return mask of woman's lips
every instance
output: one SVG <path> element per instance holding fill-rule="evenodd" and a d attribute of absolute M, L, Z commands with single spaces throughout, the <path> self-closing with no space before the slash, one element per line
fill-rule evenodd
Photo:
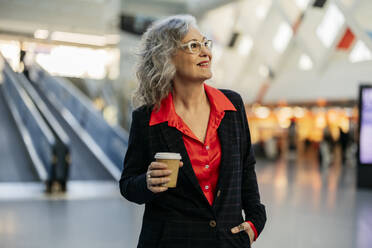
<path fill-rule="evenodd" d="M 199 66 L 205 68 L 209 67 L 209 63 L 210 65 L 209 61 L 203 61 L 203 62 L 196 64 Z"/>

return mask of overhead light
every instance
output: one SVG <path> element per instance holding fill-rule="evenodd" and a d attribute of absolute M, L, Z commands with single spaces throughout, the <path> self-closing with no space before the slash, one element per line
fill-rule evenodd
<path fill-rule="evenodd" d="M 350 61 L 353 63 L 369 60 L 372 60 L 372 54 L 371 52 L 365 44 L 365 43 L 360 40 L 358 40 L 351 52 L 349 56 Z"/>
<path fill-rule="evenodd" d="M 289 107 L 283 107 L 279 109 L 280 110 L 276 113 L 277 115 L 278 120 L 280 128 L 289 128 L 289 127 L 291 123 L 291 119 L 293 116 L 293 110 Z"/>
<path fill-rule="evenodd" d="M 98 46 L 102 46 L 106 45 L 106 37 L 104 36 L 75 33 L 64 32 L 56 31 L 51 34 L 51 40 L 67 42 L 74 43 L 92 45 Z"/>
<path fill-rule="evenodd" d="M 0 40 L 0 53 L 6 60 L 13 69 L 13 70 L 18 71 L 19 67 L 20 55 L 20 48 L 21 50 L 20 44 L 18 41 L 14 41 Z"/>
<path fill-rule="evenodd" d="M 239 43 L 238 50 L 241 55 L 246 56 L 250 53 L 253 46 L 253 41 L 249 36 L 243 35 L 245 36 L 242 36 Z"/>
<path fill-rule="evenodd" d="M 293 32 L 291 28 L 286 22 L 282 22 L 280 25 L 278 30 L 273 40 L 273 46 L 276 51 L 280 53 L 282 53 L 286 48 L 293 34 Z"/>
<path fill-rule="evenodd" d="M 109 49 L 96 49 L 68 46 L 58 46 L 51 48 L 50 53 L 40 53 L 36 55 L 36 61 L 51 74 L 61 76 L 85 78 L 102 79 L 106 77 L 108 71 L 113 70 L 115 73 L 115 68 L 119 63 L 120 57 L 117 51 L 112 51 Z"/>
<path fill-rule="evenodd" d="M 320 112 L 316 114 L 315 119 L 315 127 L 321 129 L 325 128 L 327 125 L 326 119 L 325 117 L 325 113 L 321 112 Z"/>
<path fill-rule="evenodd" d="M 295 117 L 299 119 L 304 117 L 305 115 L 305 109 L 301 107 L 296 107 L 293 109 L 293 113 Z"/>
<path fill-rule="evenodd" d="M 311 59 L 308 55 L 304 54 L 303 53 L 300 57 L 299 62 L 299 68 L 302 70 L 311 70 L 313 66 L 313 63 Z"/>
<path fill-rule="evenodd" d="M 49 35 L 49 31 L 47 30 L 41 29 L 39 29 L 35 31 L 34 34 L 34 38 L 39 39 L 47 39 Z"/>
<path fill-rule="evenodd" d="M 278 114 L 281 117 L 279 118 L 285 119 L 289 119 L 293 117 L 293 112 L 291 107 L 282 107 L 281 109 L 280 107 Z"/>
<path fill-rule="evenodd" d="M 269 117 L 270 113 L 270 109 L 266 107 L 262 106 L 255 108 L 254 111 L 255 114 L 258 118 L 263 119 L 267 119 L 265 118 Z"/>
<path fill-rule="evenodd" d="M 304 10 L 306 9 L 309 3 L 309 0 L 295 0 L 295 2 L 299 9 Z"/>
<path fill-rule="evenodd" d="M 265 18 L 267 14 L 268 10 L 268 7 L 263 5 L 259 5 L 259 7 L 258 5 L 255 11 L 256 15 L 257 18 L 261 20 Z"/>
<path fill-rule="evenodd" d="M 316 33 L 318 37 L 325 47 L 330 47 L 344 23 L 345 19 L 343 15 L 339 9 L 337 8 L 335 4 L 330 4 L 326 12 L 322 21 L 319 25 L 316 30 Z"/>

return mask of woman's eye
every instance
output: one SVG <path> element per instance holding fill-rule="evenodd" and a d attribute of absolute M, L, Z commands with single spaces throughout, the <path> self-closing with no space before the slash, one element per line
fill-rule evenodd
<path fill-rule="evenodd" d="M 197 48 L 198 45 L 195 43 L 191 43 L 190 46 L 192 48 Z"/>

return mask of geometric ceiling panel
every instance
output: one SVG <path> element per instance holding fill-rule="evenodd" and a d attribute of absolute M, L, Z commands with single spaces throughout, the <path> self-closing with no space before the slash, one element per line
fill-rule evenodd
<path fill-rule="evenodd" d="M 352 44 L 355 39 L 355 36 L 350 29 L 351 28 L 347 28 L 342 38 L 338 44 L 337 47 L 337 49 L 342 50 L 348 50 Z"/>

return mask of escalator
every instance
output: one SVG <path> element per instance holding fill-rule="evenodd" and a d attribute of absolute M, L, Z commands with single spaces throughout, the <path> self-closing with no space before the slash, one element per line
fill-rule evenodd
<path fill-rule="evenodd" d="M 94 181 L 99 180 L 114 180 L 114 179 L 103 166 L 101 163 L 87 147 L 67 122 L 43 94 L 38 90 L 39 95 L 62 127 L 69 137 L 71 143 L 70 144 L 71 162 L 69 172 L 69 180 L 90 180 Z M 37 90 L 37 87 L 34 88 Z"/>
<path fill-rule="evenodd" d="M 1 84 L 0 87 L 0 182 L 32 182 L 39 181 L 37 174 L 18 130 L 15 122 L 9 110 L 3 94 L 3 89 Z"/>

